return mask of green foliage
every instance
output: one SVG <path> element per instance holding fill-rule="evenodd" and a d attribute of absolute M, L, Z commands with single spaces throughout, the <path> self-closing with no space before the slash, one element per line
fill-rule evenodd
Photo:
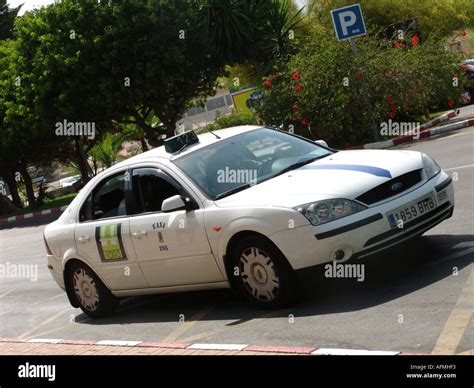
<path fill-rule="evenodd" d="M 14 21 L 21 7 L 14 8 L 10 8 L 7 3 L 7 0 L 0 0 L 0 40 L 8 39 L 13 37 L 13 33 Z"/>
<path fill-rule="evenodd" d="M 199 133 L 202 133 L 210 131 L 214 131 L 235 126 L 244 125 L 254 125 L 257 123 L 255 117 L 251 115 L 241 114 L 234 114 L 232 115 L 219 117 L 215 122 L 204 127 L 198 130 Z"/>
<path fill-rule="evenodd" d="M 371 28 L 387 26 L 411 18 L 417 18 L 422 34 L 427 35 L 434 31 L 442 34 L 446 36 L 457 30 L 470 27 L 474 27 L 474 2 L 469 0 L 361 0 L 357 2 L 361 5 L 367 27 Z M 331 28 L 330 10 L 353 4 L 354 0 L 309 0 L 309 14 L 313 19 L 322 23 Z"/>
<path fill-rule="evenodd" d="M 373 141 L 371 130 L 372 120 L 380 129 L 380 124 L 390 119 L 394 121 L 417 121 L 417 117 L 425 114 L 431 109 L 449 109 L 448 102 L 453 103 L 459 93 L 459 88 L 453 87 L 452 78 L 459 66 L 457 57 L 445 51 L 442 44 L 434 37 L 424 44 L 413 47 L 393 47 L 389 44 L 381 44 L 379 40 L 368 38 L 358 40 L 359 55 L 354 57 L 349 44 L 345 42 L 337 43 L 334 37 L 322 35 L 302 52 L 292 57 L 289 62 L 282 62 L 265 82 L 264 96 L 257 108 L 258 115 L 268 124 L 282 125 L 288 129 L 293 128 L 296 133 L 315 139 L 322 138 L 326 140 L 333 146 L 345 146 Z M 373 106 L 373 112 L 369 115 L 368 101 Z M 368 100 L 365 95 L 363 82 L 365 82 Z"/>
<path fill-rule="evenodd" d="M 299 28 L 302 22 L 301 13 L 302 9 L 297 10 L 290 0 L 203 0 L 202 5 L 200 28 L 202 34 L 208 37 L 213 51 L 227 64 L 233 65 L 249 61 L 259 63 L 259 67 L 266 67 L 276 58 L 285 57 L 295 49 L 295 41 L 292 34 Z"/>

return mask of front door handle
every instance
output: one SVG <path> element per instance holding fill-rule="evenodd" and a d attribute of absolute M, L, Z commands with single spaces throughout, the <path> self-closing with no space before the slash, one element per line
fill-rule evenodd
<path fill-rule="evenodd" d="M 78 237 L 77 240 L 80 242 L 86 242 L 90 240 L 90 237 L 88 236 L 80 236 L 82 237 Z"/>
<path fill-rule="evenodd" d="M 136 231 L 138 232 L 133 232 L 132 235 L 137 238 L 141 238 L 147 235 L 147 232 L 145 231 Z"/>

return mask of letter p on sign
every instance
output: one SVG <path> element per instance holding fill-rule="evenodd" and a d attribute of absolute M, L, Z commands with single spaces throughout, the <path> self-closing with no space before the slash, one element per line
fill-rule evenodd
<path fill-rule="evenodd" d="M 366 34 L 366 30 L 363 18 L 361 9 L 359 4 L 355 4 L 353 5 L 334 10 L 331 11 L 331 14 L 337 38 L 339 41 L 348 39 Z"/>

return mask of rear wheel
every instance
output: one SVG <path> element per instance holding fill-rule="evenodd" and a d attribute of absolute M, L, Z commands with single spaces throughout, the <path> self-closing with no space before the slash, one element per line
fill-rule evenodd
<path fill-rule="evenodd" d="M 103 317 L 112 314 L 118 304 L 118 299 L 111 294 L 111 293 L 90 267 L 82 263 L 76 263 L 70 268 L 69 275 L 69 285 L 74 296 L 80 307 L 84 313 L 95 318 Z"/>
<path fill-rule="evenodd" d="M 294 300 L 297 289 L 294 272 L 281 252 L 269 241 L 262 237 L 254 236 L 244 238 L 238 242 L 233 250 L 230 254 L 230 266 L 231 284 L 238 292 L 242 293 L 254 304 L 260 307 L 270 309 L 284 307 Z"/>

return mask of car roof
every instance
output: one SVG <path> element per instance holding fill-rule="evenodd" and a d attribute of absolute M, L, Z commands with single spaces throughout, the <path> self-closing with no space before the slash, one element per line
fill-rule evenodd
<path fill-rule="evenodd" d="M 187 154 L 212 144 L 216 144 L 221 141 L 243 133 L 262 128 L 265 128 L 263 126 L 253 125 L 242 125 L 214 131 L 212 132 L 220 137 L 219 139 L 211 133 L 207 132 L 202 134 L 198 134 L 199 141 L 200 142 L 189 146 L 181 152 L 176 154 L 173 154 L 166 152 L 165 147 L 161 146 L 139 154 L 123 161 L 113 166 L 112 168 L 120 168 L 127 165 L 139 162 L 146 159 L 160 158 L 163 161 L 168 162 L 181 157 Z"/>

